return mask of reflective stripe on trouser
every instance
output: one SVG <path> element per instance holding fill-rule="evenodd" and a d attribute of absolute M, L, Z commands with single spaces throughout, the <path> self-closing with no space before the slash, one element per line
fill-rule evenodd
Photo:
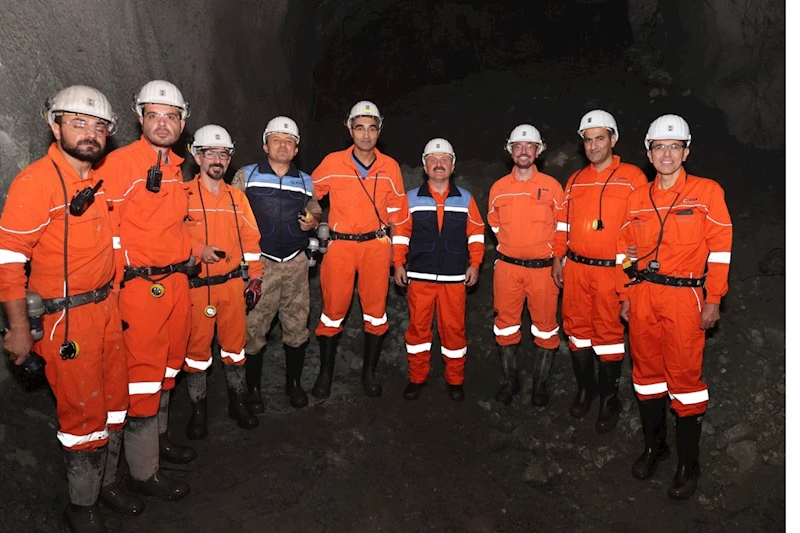
<path fill-rule="evenodd" d="M 207 370 L 212 364 L 211 345 L 216 327 L 216 334 L 221 350 L 223 364 L 243 365 L 245 361 L 243 351 L 246 338 L 246 318 L 244 292 L 245 287 L 242 278 L 234 278 L 222 284 L 211 286 L 210 304 L 216 308 L 216 315 L 210 318 L 205 315 L 205 309 L 209 304 L 208 287 L 201 287 L 190 289 L 191 306 L 191 329 L 187 351 L 183 369 L 188 372 L 201 372 Z"/>
<path fill-rule="evenodd" d="M 129 416 L 142 417 L 154 416 L 158 412 L 161 390 L 171 390 L 174 386 L 174 379 L 185 361 L 191 325 L 190 298 L 187 276 L 183 274 L 173 274 L 158 282 L 165 286 L 164 296 L 155 299 L 150 293 L 151 283 L 143 278 L 136 278 L 127 282 L 120 293 L 120 307 L 122 320 L 129 325 L 123 332 L 125 344 L 130 382 L 129 390 L 130 398 Z"/>
<path fill-rule="evenodd" d="M 705 412 L 708 401 L 708 388 L 701 379 L 705 331 L 699 328 L 703 297 L 700 288 L 671 287 L 645 282 L 632 287 L 629 292 L 630 301 L 629 332 L 633 370 L 634 389 L 640 399 L 645 400 L 663 396 L 668 392 L 672 400 L 671 407 L 680 416 L 694 416 Z"/>
<path fill-rule="evenodd" d="M 330 243 L 321 265 L 320 280 L 323 298 L 323 311 L 315 331 L 318 336 L 333 336 L 343 330 L 342 322 L 351 304 L 356 273 L 358 273 L 358 290 L 366 333 L 382 336 L 388 329 L 388 322 L 386 314 L 386 303 L 389 281 L 389 268 L 390 242 L 388 237 L 362 242 L 337 240 Z"/>
<path fill-rule="evenodd" d="M 69 339 L 77 343 L 81 352 L 75 359 L 63 360 L 57 352 L 64 341 L 65 321 L 61 313 L 44 316 L 45 337 L 34 345 L 34 351 L 44 357 L 46 377 L 56 398 L 59 430 L 57 435 L 61 445 L 75 451 L 93 450 L 105 445 L 108 438 L 108 430 L 118 431 L 124 426 L 128 402 L 128 376 L 117 297 L 113 292 L 103 302 L 85 305 L 70 309 Z"/>
<path fill-rule="evenodd" d="M 624 337 L 624 327 L 620 319 L 620 304 L 615 285 L 616 281 L 616 272 L 614 267 L 601 267 L 587 265 L 568 260 L 563 270 L 564 282 L 562 305 L 562 317 L 564 332 L 568 337 L 571 351 L 592 347 L 602 361 L 622 360 L 625 352 Z"/>
<path fill-rule="evenodd" d="M 427 381 L 430 370 L 430 355 L 432 336 L 432 324 L 435 310 L 445 369 L 445 381 L 453 385 L 463 384 L 466 349 L 465 323 L 466 289 L 464 283 L 454 283 L 442 284 L 413 280 L 408 283 L 408 304 L 410 315 L 409 326 L 405 334 L 405 338 L 409 364 L 409 380 L 414 383 L 422 383 Z"/>
<path fill-rule="evenodd" d="M 520 343 L 521 337 L 520 327 L 524 302 L 527 296 L 527 305 L 531 318 L 535 344 L 547 349 L 554 349 L 559 347 L 558 325 L 556 319 L 558 290 L 552 278 L 550 268 L 528 268 L 496 260 L 494 274 L 494 309 L 495 313 L 494 330 L 497 343 L 502 346 Z"/>
<path fill-rule="evenodd" d="M 302 252 L 290 260 L 279 264 L 262 257 L 261 262 L 265 268 L 262 278 L 262 295 L 256 306 L 247 316 L 247 337 L 246 354 L 257 354 L 266 344 L 266 336 L 276 315 L 279 314 L 283 344 L 293 347 L 299 347 L 309 339 L 309 314 L 310 310 L 308 272 L 308 260 L 306 254 Z"/>

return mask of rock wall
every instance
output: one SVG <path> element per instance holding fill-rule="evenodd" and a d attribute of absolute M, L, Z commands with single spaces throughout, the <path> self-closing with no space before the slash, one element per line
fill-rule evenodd
<path fill-rule="evenodd" d="M 651 78 L 665 90 L 691 90 L 693 94 L 716 106 L 724 115 L 729 132 L 739 141 L 762 149 L 779 150 L 785 146 L 785 3 L 777 0 L 711 0 L 675 2 L 671 0 L 629 0 L 628 10 L 635 41 L 631 55 L 647 70 Z"/>

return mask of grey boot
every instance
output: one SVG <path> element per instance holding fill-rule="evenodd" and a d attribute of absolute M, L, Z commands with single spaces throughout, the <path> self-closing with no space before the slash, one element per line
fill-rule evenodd
<path fill-rule="evenodd" d="M 131 473 L 131 488 L 137 493 L 154 496 L 166 500 L 176 500 L 188 494 L 190 490 L 189 485 L 182 481 L 172 480 L 161 473 L 159 469 L 159 438 L 157 417 L 129 417 L 124 436 L 125 444 L 125 454 Z"/>
<path fill-rule="evenodd" d="M 498 345 L 498 351 L 504 378 L 504 382 L 496 395 L 496 400 L 501 402 L 506 405 L 510 405 L 514 396 L 519 392 L 521 388 L 518 371 L 516 355 L 518 344 L 504 346 Z"/>
<path fill-rule="evenodd" d="M 123 491 L 117 482 L 117 473 L 123 437 L 123 431 L 109 431 L 109 439 L 107 449 L 107 455 L 101 490 L 99 500 L 104 506 L 122 514 L 135 515 L 141 514 L 144 509 L 144 502 L 140 499 Z"/>
<path fill-rule="evenodd" d="M 549 395 L 546 386 L 546 382 L 549 377 L 556 351 L 556 349 L 545 349 L 537 346 L 537 356 L 534 379 L 532 397 L 531 403 L 536 406 L 546 406 L 549 400 Z"/>
<path fill-rule="evenodd" d="M 64 512 L 63 519 L 72 529 L 76 533 L 104 533 L 108 530 L 103 525 L 97 505 L 101 487 L 106 458 L 106 447 L 93 451 L 73 451 L 62 447 L 68 482 L 70 501 Z"/>
<path fill-rule="evenodd" d="M 163 391 L 162 389 L 158 416 L 159 448 L 159 454 L 160 458 L 166 461 L 178 464 L 188 464 L 196 458 L 196 453 L 194 449 L 188 446 L 182 446 L 172 442 L 168 428 L 168 416 L 170 395 L 171 391 Z"/>
<path fill-rule="evenodd" d="M 207 381 L 205 372 L 187 372 L 186 376 L 188 392 L 191 405 L 192 411 L 189 423 L 187 427 L 187 437 L 191 440 L 196 440 L 204 438 L 207 434 Z"/>

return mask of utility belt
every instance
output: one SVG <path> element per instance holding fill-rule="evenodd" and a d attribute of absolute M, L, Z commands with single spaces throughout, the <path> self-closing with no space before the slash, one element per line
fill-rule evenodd
<path fill-rule="evenodd" d="M 69 308 L 73 308 L 92 303 L 99 303 L 105 300 L 110 294 L 113 284 L 113 280 L 99 289 L 67 297 L 48 299 L 43 299 L 43 303 L 46 314 L 54 314 Z"/>
<path fill-rule="evenodd" d="M 189 284 L 190 288 L 194 288 L 218 285 L 225 283 L 229 280 L 242 277 L 242 269 L 241 265 L 232 271 L 226 274 L 204 277 L 193 277 L 189 279 Z"/>
<path fill-rule="evenodd" d="M 616 264 L 616 259 L 598 259 L 590 258 L 578 255 L 568 249 L 566 256 L 571 260 L 578 263 L 594 266 L 609 267 L 614 267 Z"/>
<path fill-rule="evenodd" d="M 512 264 L 528 268 L 542 268 L 551 267 L 553 263 L 553 259 L 552 257 L 545 259 L 520 259 L 509 257 L 497 251 L 496 258 L 499 260 Z"/>
<path fill-rule="evenodd" d="M 189 260 L 163 267 L 139 267 L 125 266 L 122 283 L 120 284 L 120 288 L 124 288 L 126 282 L 140 277 L 148 281 L 152 284 L 149 291 L 152 296 L 156 298 L 162 297 L 165 293 L 165 287 L 160 282 L 169 276 L 175 273 L 182 273 L 187 275 L 196 274 L 197 270 L 196 265 L 188 263 L 193 259 L 191 257 Z M 162 276 L 157 279 L 153 279 L 154 276 Z"/>
<path fill-rule="evenodd" d="M 632 281 L 624 285 L 627 287 L 638 284 L 644 281 L 656 284 L 677 287 L 681 287 L 700 288 L 704 287 L 705 281 L 705 276 L 701 278 L 687 278 L 668 276 L 655 273 L 645 270 L 637 270 L 633 262 L 630 267 L 624 268 L 624 271 Z"/>
<path fill-rule="evenodd" d="M 330 240 L 344 240 L 360 242 L 365 242 L 370 240 L 382 238 L 387 235 L 387 228 L 382 227 L 375 231 L 361 234 L 350 234 L 331 231 Z"/>

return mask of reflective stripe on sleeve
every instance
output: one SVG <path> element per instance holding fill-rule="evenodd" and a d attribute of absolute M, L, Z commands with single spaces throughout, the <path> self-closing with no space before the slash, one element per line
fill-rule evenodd
<path fill-rule="evenodd" d="M 711 252 L 708 257 L 708 263 L 716 263 L 729 264 L 731 257 L 731 252 Z"/>
<path fill-rule="evenodd" d="M 470 244 L 474 242 L 484 243 L 485 241 L 485 236 L 482 234 L 478 234 L 474 235 L 471 235 L 468 239 L 468 244 Z"/>
<path fill-rule="evenodd" d="M 22 263 L 26 263 L 28 260 L 26 256 L 22 253 L 4 249 L 0 249 L 0 264 Z"/>
<path fill-rule="evenodd" d="M 406 245 L 407 247 L 410 243 L 410 239 L 409 237 L 401 236 L 393 236 L 392 241 L 393 244 Z"/>

